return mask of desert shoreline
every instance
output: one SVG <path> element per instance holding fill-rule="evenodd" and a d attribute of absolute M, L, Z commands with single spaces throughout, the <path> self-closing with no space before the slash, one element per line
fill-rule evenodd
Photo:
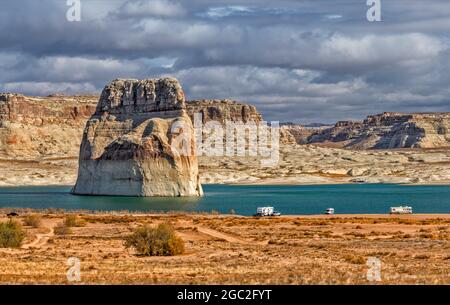
<path fill-rule="evenodd" d="M 55 208 L 51 207 L 45 208 L 11 207 L 0 207 L 0 220 L 6 216 L 9 212 L 17 212 L 20 216 L 31 214 L 46 214 L 65 215 L 74 214 L 92 216 L 122 216 L 145 217 L 177 217 L 181 215 L 189 216 L 214 217 L 222 218 L 229 217 L 246 218 L 267 220 L 276 219 L 305 218 L 355 218 L 369 218 L 392 219 L 396 218 L 407 219 L 437 219 L 441 218 L 445 219 L 450 218 L 450 213 L 424 213 L 402 214 L 391 214 L 387 213 L 381 214 L 359 213 L 351 214 L 347 213 L 343 214 L 335 213 L 337 214 L 285 214 L 278 216 L 270 216 L 262 217 L 251 215 L 245 215 L 213 212 L 203 211 L 190 211 L 184 210 L 162 211 L 161 212 L 155 211 L 150 212 L 142 210 L 96 210 Z"/>
<path fill-rule="evenodd" d="M 376 184 L 380 183 L 410 185 L 450 185 L 450 149 L 425 150 L 409 149 L 388 151 L 384 150 L 365 150 L 359 151 L 320 147 L 312 145 L 291 145 L 281 144 L 280 149 L 280 158 L 278 163 L 275 167 L 263 168 L 260 163 L 260 157 L 226 157 L 211 157 L 203 156 L 199 157 L 200 184 L 253 185 L 320 185 L 353 184 Z M 77 179 L 78 169 L 78 156 L 61 154 L 46 157 L 22 159 L 18 157 L 0 158 L 3 170 L 0 174 L 0 186 L 25 186 L 74 185 Z"/>
<path fill-rule="evenodd" d="M 450 214 L 379 215 L 375 214 L 298 215 L 264 218 L 226 214 L 220 215 L 197 213 L 139 213 L 127 211 L 115 212 L 60 211 L 24 209 L 16 211 L 20 215 L 13 220 L 22 223 L 27 215 L 38 215 L 43 223 L 37 228 L 24 226 L 26 237 L 20 248 L 0 248 L 0 284 L 217 284 L 375 284 L 367 279 L 368 259 L 378 259 L 382 265 L 381 284 L 450 284 L 449 252 L 450 246 Z M 136 228 L 144 226 L 155 226 L 161 223 L 169 223 L 185 244 L 185 254 L 165 257 L 158 256 L 148 257 L 140 256 L 124 246 L 124 238 Z M 67 282 L 67 258 L 78 258 L 81 263 L 81 278 L 79 282 Z M 84 225 L 71 228 L 71 232 L 63 235 L 55 234 L 55 228 L 69 215 L 75 215 Z M 0 222 L 8 221 L 6 214 L 10 209 L 0 209 Z M 260 269 L 262 261 L 266 268 Z"/>

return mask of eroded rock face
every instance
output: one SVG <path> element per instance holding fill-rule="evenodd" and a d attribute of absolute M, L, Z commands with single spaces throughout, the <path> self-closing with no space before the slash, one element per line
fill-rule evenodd
<path fill-rule="evenodd" d="M 178 80 L 171 78 L 134 80 L 115 80 L 104 88 L 95 112 L 86 124 L 80 150 L 78 180 L 72 192 L 76 194 L 97 195 L 158 196 L 199 196 L 203 194 L 199 180 L 197 159 L 195 155 L 195 139 L 192 124 L 186 112 L 184 94 Z M 184 154 L 175 149 L 174 141 L 178 141 L 177 136 L 189 136 L 188 154 Z M 174 124 L 183 127 L 176 129 Z"/>
<path fill-rule="evenodd" d="M 77 156 L 78 154 L 84 127 L 87 120 L 95 110 L 94 101 L 99 99 L 92 96 L 65 96 L 33 97 L 10 93 L 1 93 L 0 98 L 0 159 L 31 160 L 49 158 L 68 158 Z"/>
<path fill-rule="evenodd" d="M 262 123 L 264 119 L 255 106 L 228 99 L 203 99 L 199 100 L 192 100 L 187 102 L 187 111 L 193 123 L 194 121 L 194 114 L 201 114 L 202 122 L 204 124 L 211 121 L 215 121 L 221 124 L 225 129 L 226 122 L 237 122 L 246 124 L 249 123 L 258 125 Z M 297 143 L 295 136 L 292 134 L 290 129 L 284 128 L 283 125 L 280 129 L 280 143 L 285 144 L 293 144 Z"/>
<path fill-rule="evenodd" d="M 210 121 L 216 121 L 224 125 L 226 121 L 249 123 L 248 122 L 260 123 L 263 120 L 262 115 L 257 110 L 255 106 L 244 104 L 235 101 L 224 99 L 226 100 L 208 100 L 193 100 L 187 102 L 187 107 L 188 113 L 193 122 L 194 119 L 194 113 L 201 113 L 203 123 Z"/>
<path fill-rule="evenodd" d="M 302 125 L 291 123 L 282 123 L 280 130 L 280 142 L 284 144 L 308 144 L 308 138 L 313 134 L 320 132 L 325 127 L 306 127 Z"/>
<path fill-rule="evenodd" d="M 381 114 L 369 116 L 363 121 L 344 121 L 336 123 L 334 127 L 323 130 L 312 135 L 308 139 L 308 143 L 336 143 L 340 147 L 355 149 L 384 149 L 407 148 L 439 148 L 450 147 L 450 113 L 414 113 L 410 114 L 386 112 Z"/>

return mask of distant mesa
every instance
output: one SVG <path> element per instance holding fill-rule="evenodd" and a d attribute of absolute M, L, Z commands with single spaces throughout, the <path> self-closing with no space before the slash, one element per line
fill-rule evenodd
<path fill-rule="evenodd" d="M 284 122 L 279 124 L 281 125 L 279 126 L 300 126 L 308 128 L 316 128 L 330 126 L 333 124 L 320 123 L 316 123 L 300 124 L 295 123 L 291 122 Z"/>
<path fill-rule="evenodd" d="M 364 121 L 342 121 L 338 122 L 332 127 L 323 129 L 310 135 L 307 139 L 307 144 L 324 144 L 332 146 L 353 149 L 387 149 L 410 148 L 441 148 L 450 147 L 450 113 L 407 113 L 385 112 L 380 114 L 368 116 Z"/>
<path fill-rule="evenodd" d="M 94 114 L 86 123 L 80 149 L 78 179 L 73 190 L 73 194 L 92 195 L 160 196 L 202 196 L 203 192 L 199 181 L 198 162 L 195 153 L 195 138 L 192 123 L 186 111 L 185 97 L 179 82 L 172 78 L 142 80 L 126 79 L 116 79 L 104 88 Z M 190 135 L 190 154 L 181 154 L 172 148 L 179 132 Z M 175 123 L 185 129 L 173 128 Z"/>
<path fill-rule="evenodd" d="M 325 124 L 319 123 L 313 123 L 305 125 L 293 123 L 294 122 L 285 122 L 280 124 L 281 128 L 280 129 L 280 139 L 281 143 L 286 144 L 298 144 L 302 145 L 304 144 L 308 144 L 308 139 L 310 136 L 319 132 L 325 128 L 330 126 Z"/>

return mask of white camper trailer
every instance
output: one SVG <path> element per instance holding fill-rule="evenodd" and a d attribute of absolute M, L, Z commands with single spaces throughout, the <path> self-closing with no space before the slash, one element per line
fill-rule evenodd
<path fill-rule="evenodd" d="M 406 206 L 400 206 L 398 207 L 391 207 L 390 210 L 390 214 L 413 214 L 412 207 Z"/>
<path fill-rule="evenodd" d="M 281 214 L 279 212 L 275 211 L 273 207 L 258 207 L 256 212 L 255 216 L 265 217 L 266 216 L 280 216 Z"/>

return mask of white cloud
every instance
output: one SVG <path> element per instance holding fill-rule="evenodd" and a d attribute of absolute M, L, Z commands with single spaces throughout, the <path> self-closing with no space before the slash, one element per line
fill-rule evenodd
<path fill-rule="evenodd" d="M 389 35 L 367 35 L 360 38 L 355 38 L 349 37 L 339 34 L 334 35 L 323 43 L 319 50 L 319 56 L 329 60 L 333 58 L 341 63 L 356 65 L 361 64 L 366 64 L 370 65 L 377 64 L 381 65 L 386 64 L 393 64 L 406 61 L 428 59 L 436 56 L 448 47 L 439 39 L 422 34 L 412 33 L 413 34 Z"/>
<path fill-rule="evenodd" d="M 44 96 L 48 95 L 52 93 L 63 93 L 72 94 L 77 93 L 81 94 L 86 93 L 97 93 L 99 89 L 89 83 L 83 83 L 57 82 L 13 82 L 9 83 L 1 84 L 0 89 L 5 92 L 26 92 L 29 94 L 39 96 Z"/>
<path fill-rule="evenodd" d="M 16 91 L 27 94 L 46 94 L 56 92 L 76 93 L 100 89 L 110 80 L 117 77 L 143 78 L 169 74 L 179 77 L 189 98 L 232 98 L 256 104 L 269 119 L 312 121 L 359 118 L 370 113 L 382 111 L 424 111 L 449 110 L 450 23 L 450 4 L 443 0 L 409 0 L 407 7 L 395 0 L 383 3 L 384 21 L 380 25 L 366 22 L 364 9 L 359 0 L 329 1 L 305 0 L 217 0 L 213 1 L 143 0 L 87 1 L 83 6 L 82 23 L 67 23 L 65 1 L 43 0 L 24 0 L 19 1 L 5 1 L 0 12 L 0 90 Z"/>
<path fill-rule="evenodd" d="M 120 16 L 135 17 L 179 17 L 185 15 L 186 11 L 180 3 L 166 0 L 142 0 L 138 1 L 134 1 L 126 2 L 120 9 Z"/>
<path fill-rule="evenodd" d="M 344 16 L 336 14 L 334 15 L 326 15 L 325 18 L 332 20 L 340 19 Z"/>
<path fill-rule="evenodd" d="M 245 15 L 249 14 L 253 12 L 253 9 L 249 7 L 243 6 L 236 5 L 232 6 L 212 7 L 207 10 L 205 14 L 201 14 L 203 15 L 212 18 L 221 18 L 228 17 L 234 15 Z"/>

